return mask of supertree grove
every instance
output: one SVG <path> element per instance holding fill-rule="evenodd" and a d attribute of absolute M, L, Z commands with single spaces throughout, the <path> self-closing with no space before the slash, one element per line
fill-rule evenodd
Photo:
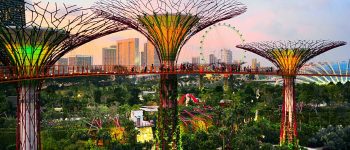
<path fill-rule="evenodd" d="M 281 41 L 271 42 L 251 43 L 247 44 L 239 45 L 237 47 L 257 54 L 267 59 L 273 63 L 279 70 L 278 72 L 283 76 L 283 93 L 284 99 L 282 109 L 282 114 L 280 132 L 280 144 L 298 144 L 297 139 L 297 127 L 296 110 L 295 87 L 295 81 L 296 75 L 301 67 L 309 60 L 323 53 L 335 48 L 342 46 L 346 44 L 346 42 L 340 41 L 335 42 L 322 40 L 316 41 L 310 41 L 301 40 L 297 41 Z"/>
<path fill-rule="evenodd" d="M 176 63 L 181 49 L 188 40 L 194 35 L 209 26 L 221 21 L 232 18 L 245 12 L 247 8 L 243 4 L 234 0 L 187 0 L 183 1 L 169 0 L 129 0 L 125 2 L 121 0 L 101 0 L 94 5 L 95 13 L 106 18 L 123 23 L 143 34 L 147 39 L 153 43 L 156 49 L 162 65 L 161 70 L 173 70 Z M 179 149 L 179 135 L 177 99 L 177 74 L 165 74 L 161 75 L 160 92 L 160 99 L 157 126 L 157 144 L 160 149 Z"/>
<path fill-rule="evenodd" d="M 46 73 L 49 69 L 57 60 L 70 51 L 84 44 L 102 36 L 127 29 L 127 27 L 115 21 L 106 19 L 98 16 L 93 13 L 90 8 L 86 9 L 81 7 L 43 3 L 35 3 L 31 4 L 23 1 L 19 9 L 23 14 L 21 19 L 23 23 L 13 24 L 8 24 L 5 22 L 0 22 L 0 61 L 8 68 L 11 73 L 20 76 L 26 76 L 31 77 L 40 76 Z M 40 103 L 39 96 L 42 83 L 42 80 L 28 80 L 17 82 L 17 114 L 16 149 L 41 149 L 40 138 Z M 12 6 L 18 6 L 18 1 Z M 0 20 L 5 20 L 8 18 L 1 18 Z M 12 3 L 12 0 L 6 3 Z M 0 15 L 3 17 L 7 15 Z"/>

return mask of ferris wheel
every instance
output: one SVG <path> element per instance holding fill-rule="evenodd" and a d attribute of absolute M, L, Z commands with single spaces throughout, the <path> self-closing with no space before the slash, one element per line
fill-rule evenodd
<path fill-rule="evenodd" d="M 200 64 L 206 64 L 209 62 L 206 59 L 205 53 L 205 49 L 204 47 L 205 41 L 208 36 L 209 33 L 215 29 L 219 27 L 225 27 L 229 29 L 237 36 L 238 36 L 240 44 L 244 44 L 245 42 L 245 40 L 242 33 L 234 26 L 230 24 L 226 23 L 218 23 L 211 26 L 206 30 L 201 38 L 200 43 Z M 246 52 L 248 51 L 244 51 L 241 56 L 240 61 L 239 63 L 243 64 L 246 57 Z"/>

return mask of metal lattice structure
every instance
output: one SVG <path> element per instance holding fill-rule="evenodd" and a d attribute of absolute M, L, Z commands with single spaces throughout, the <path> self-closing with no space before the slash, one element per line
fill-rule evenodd
<path fill-rule="evenodd" d="M 10 68 L 10 73 L 19 76 L 35 77 L 46 73 L 53 64 L 61 57 L 75 48 L 102 36 L 127 29 L 127 27 L 115 21 L 105 19 L 94 14 L 91 10 L 74 6 L 70 6 L 64 5 L 60 6 L 56 4 L 54 5 L 38 3 L 29 4 L 24 2 L 23 8 L 26 13 L 26 21 L 25 25 L 18 24 L 15 26 L 10 26 L 0 23 L 0 60 L 6 67 Z M 40 107 L 39 96 L 42 81 L 27 80 L 29 81 L 19 81 L 17 89 L 18 93 L 17 108 L 17 137 L 16 149 L 41 149 L 40 144 Z"/>
<path fill-rule="evenodd" d="M 209 26 L 221 21 L 232 18 L 245 12 L 246 8 L 243 4 L 233 0 L 165 0 L 130 0 L 126 1 L 120 0 L 101 0 L 94 5 L 96 14 L 125 24 L 143 34 L 148 40 L 152 42 L 156 49 L 161 62 L 165 68 L 171 70 L 176 62 L 182 47 L 192 36 Z M 160 106 L 157 125 L 158 129 L 157 140 L 158 146 L 164 149 L 178 149 L 179 131 L 178 123 L 177 100 L 177 75 L 161 75 Z"/>
<path fill-rule="evenodd" d="M 309 64 L 310 65 L 302 67 L 308 72 L 313 73 L 326 74 L 324 75 L 331 74 L 349 75 L 350 61 L 348 60 L 349 61 L 331 62 L 321 62 Z M 335 83 L 340 83 L 344 84 L 348 82 L 350 78 L 346 76 L 342 77 L 330 76 L 324 76 L 320 77 L 314 76 L 300 76 L 302 77 L 297 77 L 304 82 L 309 83 L 313 82 L 320 85 L 323 85 L 331 83 L 337 84 Z"/>
<path fill-rule="evenodd" d="M 280 134 L 280 144 L 286 144 L 290 143 L 297 144 L 297 129 L 296 112 L 295 89 L 295 81 L 296 75 L 299 70 L 306 62 L 314 57 L 337 47 L 342 46 L 346 44 L 346 42 L 340 41 L 334 41 L 336 42 L 322 40 L 316 41 L 308 41 L 300 40 L 298 41 L 285 41 L 269 42 L 253 43 L 242 45 L 238 45 L 237 47 L 257 54 L 269 60 L 279 68 L 281 73 L 283 76 L 283 85 L 284 89 L 283 93 L 284 99 L 282 110 L 282 114 Z"/>

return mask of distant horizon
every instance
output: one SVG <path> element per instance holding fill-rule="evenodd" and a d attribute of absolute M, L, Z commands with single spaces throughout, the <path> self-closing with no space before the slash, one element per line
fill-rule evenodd
<path fill-rule="evenodd" d="M 329 40 L 350 42 L 350 21 L 348 21 L 350 1 L 335 1 L 329 0 L 307 1 L 302 0 L 288 1 L 269 0 L 269 1 L 250 0 L 240 1 L 247 5 L 247 12 L 237 17 L 221 22 L 229 24 L 236 27 L 243 35 L 244 39 L 248 42 L 270 41 L 281 40 L 318 40 L 322 39 Z M 241 44 L 236 33 L 224 27 L 217 27 L 208 33 L 208 37 L 205 41 L 204 49 L 211 49 L 215 48 L 219 49 L 228 48 L 234 51 L 234 59 L 239 59 L 246 54 L 246 59 L 249 63 L 252 58 L 257 58 L 262 66 L 273 65 L 269 61 L 257 55 L 237 49 L 235 45 Z M 107 36 L 93 41 L 84 45 L 69 53 L 65 57 L 78 54 L 89 55 L 93 56 L 96 65 L 102 64 L 102 48 L 115 44 L 117 40 L 129 38 L 140 38 L 140 52 L 143 51 L 143 44 L 147 41 L 145 37 L 136 31 L 132 30 L 128 30 L 113 34 Z M 350 59 L 350 45 L 348 45 L 335 49 L 320 55 L 308 62 L 336 62 L 345 61 Z M 200 32 L 188 41 L 188 42 L 182 49 L 179 58 L 179 62 L 187 61 L 191 62 L 191 58 L 199 55 L 200 38 L 204 35 L 205 30 Z M 90 7 L 96 0 L 41 0 L 43 2 L 50 2 L 65 3 L 69 5 L 78 5 L 82 7 Z M 205 52 L 208 56 L 211 50 Z M 36 2 L 39 0 L 30 0 Z"/>

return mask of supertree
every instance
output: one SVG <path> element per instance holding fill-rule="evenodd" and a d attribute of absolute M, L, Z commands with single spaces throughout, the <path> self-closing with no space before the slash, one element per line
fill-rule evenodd
<path fill-rule="evenodd" d="M 278 72 L 282 75 L 284 83 L 283 84 L 283 94 L 284 98 L 282 110 L 282 114 L 280 132 L 280 145 L 291 143 L 292 144 L 297 144 L 297 127 L 296 114 L 295 85 L 295 81 L 296 75 L 299 70 L 306 62 L 314 57 L 332 49 L 341 46 L 345 45 L 346 43 L 342 41 L 337 41 L 335 42 L 322 40 L 314 41 L 310 41 L 300 40 L 298 41 L 281 41 L 271 42 L 251 43 L 247 44 L 239 45 L 237 47 L 257 54 L 271 61 L 275 66 L 279 68 Z"/>
<path fill-rule="evenodd" d="M 205 28 L 220 21 L 232 18 L 245 12 L 247 7 L 235 0 L 129 0 L 125 2 L 122 0 L 99 0 L 94 6 L 96 13 L 109 19 L 119 21 L 140 32 L 150 41 L 154 44 L 161 62 L 163 70 L 172 70 L 182 47 L 191 37 Z M 163 149 L 168 149 L 171 147 L 174 149 L 179 148 L 178 144 L 179 134 L 178 118 L 177 99 L 177 74 L 169 74 L 161 75 L 160 92 L 160 106 L 158 114 L 157 129 L 157 145 Z"/>
<path fill-rule="evenodd" d="M 94 14 L 90 8 L 83 8 L 75 6 L 59 5 L 55 4 L 51 5 L 48 3 L 25 3 L 24 0 L 20 7 L 14 9 L 10 8 L 6 10 L 19 10 L 27 20 L 23 23 L 11 24 L 0 23 L 0 61 L 8 68 L 11 73 L 18 76 L 33 77 L 39 76 L 46 73 L 53 64 L 61 57 L 77 47 L 102 36 L 127 29 L 127 26 L 112 20 L 105 19 Z M 17 91 L 18 95 L 17 100 L 17 120 L 16 143 L 16 149 L 40 149 L 40 104 L 39 97 L 42 81 L 39 80 L 18 81 Z M 1 18 L 0 20 L 6 20 L 6 18 Z M 12 1 L 6 1 L 8 4 Z"/>

